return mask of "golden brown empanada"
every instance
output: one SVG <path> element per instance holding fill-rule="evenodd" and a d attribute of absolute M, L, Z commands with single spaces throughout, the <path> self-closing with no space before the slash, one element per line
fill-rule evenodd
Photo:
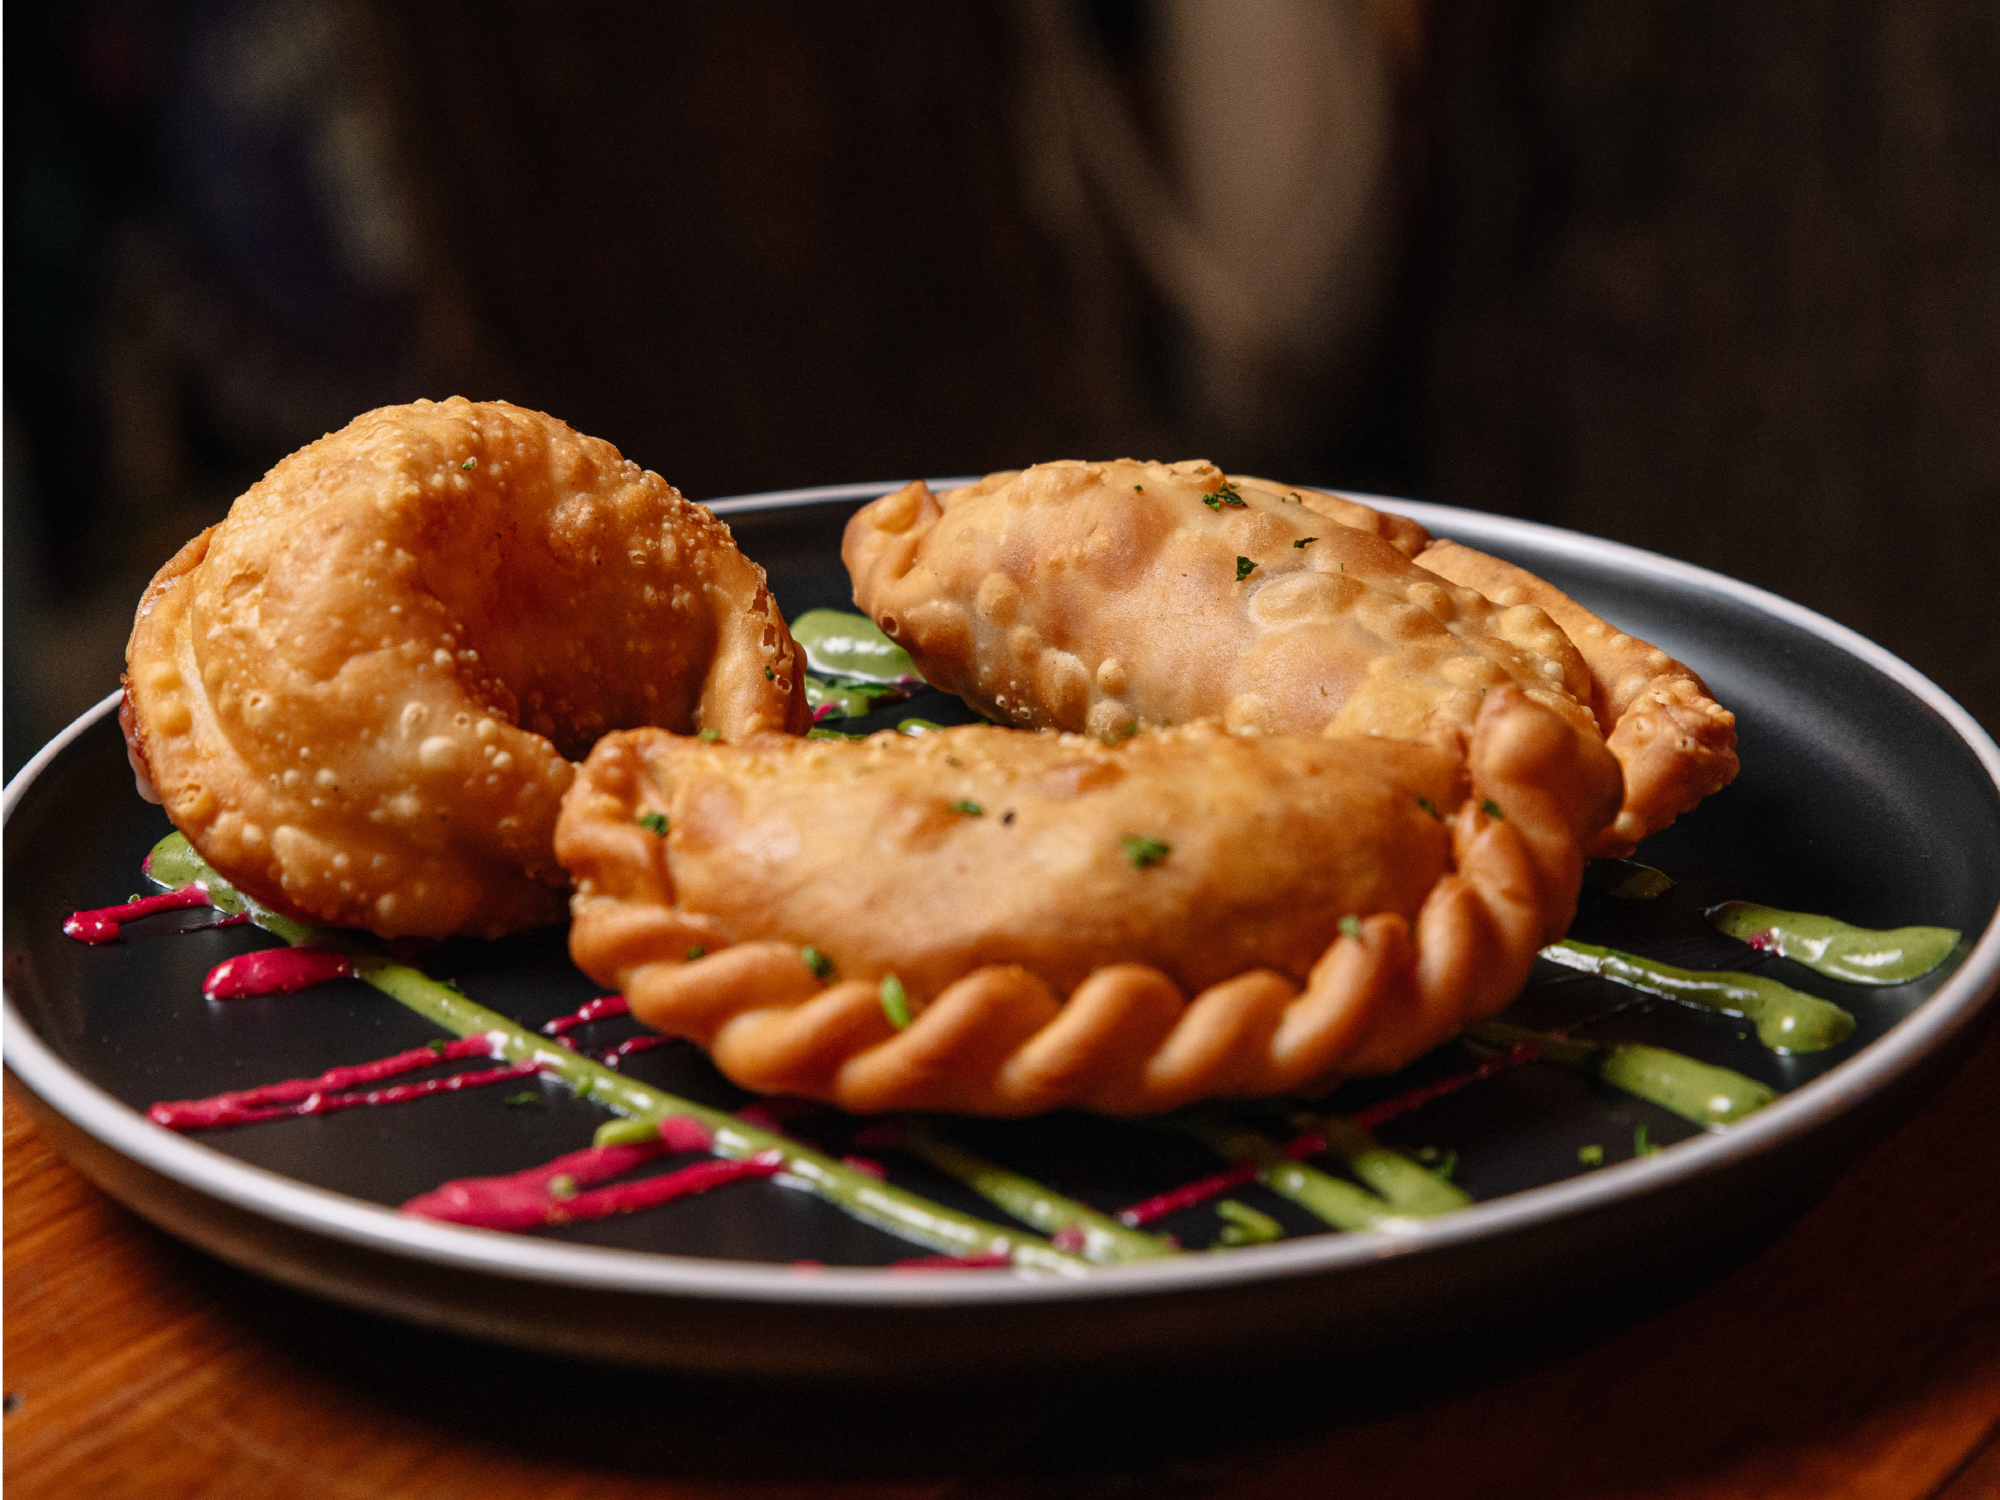
<path fill-rule="evenodd" d="M 593 979 L 622 989 L 641 1021 L 706 1046 L 725 1074 L 746 1088 L 817 1098 L 860 1113 L 909 1107 L 1014 1116 L 1070 1105 L 1130 1116 L 1201 1100 L 1324 1088 L 1342 1076 L 1392 1070 L 1508 1003 L 1540 948 L 1566 930 L 1587 844 L 1616 810 L 1619 776 L 1602 743 L 1509 684 L 1488 693 L 1471 735 L 1449 728 L 1430 740 L 1236 735 L 1212 723 L 1136 735 L 1112 747 L 1087 737 L 972 726 L 911 738 L 885 732 L 864 742 L 763 739 L 743 746 L 709 745 L 649 729 L 608 736 L 594 749 L 565 802 L 556 848 L 575 879 L 571 956 Z M 906 996 L 907 1028 L 891 1014 Z"/>
<path fill-rule="evenodd" d="M 606 730 L 643 723 L 740 735 L 806 727 L 801 658 L 755 564 L 741 556 L 724 524 L 603 442 L 517 406 L 456 400 L 379 409 L 287 457 L 159 572 L 141 601 L 128 649 L 124 721 L 135 765 L 205 860 L 257 899 L 309 920 L 397 935 L 498 934 L 561 919 L 567 883 L 552 853 L 554 819 L 578 757 Z"/>
<path fill-rule="evenodd" d="M 849 523 L 843 547 L 859 606 L 908 649 L 927 678 L 999 721 L 1114 736 L 1139 726 L 1217 715 L 1233 726 L 1285 733 L 1419 734 L 1439 724 L 1469 724 L 1485 691 L 1511 680 L 1580 729 L 1606 733 L 1628 779 L 1626 806 L 1593 852 L 1622 854 L 1735 775 L 1734 722 L 1686 667 L 1613 628 L 1532 574 L 1454 544 L 1434 542 L 1419 525 L 1338 495 L 1222 473 L 1201 461 L 1168 465 L 1121 462 L 1057 462 L 998 474 L 937 496 L 918 482 L 861 509 Z"/>

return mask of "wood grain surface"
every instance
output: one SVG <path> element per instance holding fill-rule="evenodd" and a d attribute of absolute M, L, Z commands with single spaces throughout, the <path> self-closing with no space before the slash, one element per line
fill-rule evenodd
<path fill-rule="evenodd" d="M 1880 1497 L 1885 1500 L 1996 1500 L 2000 1482 L 2000 1026 L 1907 1122 L 1871 1150 L 1803 1221 L 1730 1267 L 1663 1290 L 1655 1306 L 1590 1307 L 1495 1338 L 1419 1350 L 1364 1366 L 1332 1362 L 1205 1377 L 1049 1378 L 1040 1383 L 885 1390 L 743 1386 L 600 1368 L 409 1329 L 277 1288 L 179 1245 L 108 1200 L 58 1158 L 10 1093 L 5 1128 L 5 1483 L 11 1500 L 45 1497 L 415 1497 L 849 1496 L 1496 1497 Z"/>

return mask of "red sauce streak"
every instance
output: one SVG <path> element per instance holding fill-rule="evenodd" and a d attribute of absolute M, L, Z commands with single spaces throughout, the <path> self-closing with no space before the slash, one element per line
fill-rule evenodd
<path fill-rule="evenodd" d="M 556 1038 L 579 1026 L 628 1014 L 629 1006 L 624 996 L 614 994 L 595 998 L 587 1002 L 572 1014 L 552 1020 L 541 1027 L 543 1034 Z"/>
<path fill-rule="evenodd" d="M 600 1059 L 607 1066 L 616 1070 L 624 1059 L 636 1053 L 674 1044 L 678 1038 L 655 1035 L 644 1035 L 631 1038 L 610 1049 Z"/>
<path fill-rule="evenodd" d="M 485 1038 L 456 1040 L 437 1048 L 417 1048 L 369 1063 L 332 1069 L 314 1078 L 296 1079 L 194 1100 L 156 1103 L 147 1109 L 149 1120 L 181 1132 L 330 1113 L 354 1107 L 398 1104 L 433 1095 L 536 1075 L 534 1064 L 521 1064 L 459 1073 L 415 1083 L 376 1089 L 359 1087 L 452 1060 L 492 1056 L 491 1045 Z"/>
<path fill-rule="evenodd" d="M 203 983 L 203 995 L 211 1000 L 267 996 L 292 992 L 333 979 L 350 975 L 355 971 L 353 956 L 331 949 L 306 946 L 260 950 L 227 960 L 213 968 Z"/>
<path fill-rule="evenodd" d="M 655 1206 L 740 1180 L 773 1176 L 782 1169 L 782 1154 L 773 1151 L 745 1161 L 706 1161 L 653 1178 L 588 1191 L 591 1185 L 613 1178 L 661 1155 L 708 1148 L 710 1134 L 691 1121 L 672 1119 L 662 1122 L 658 1141 L 630 1145 L 586 1148 L 522 1172 L 497 1177 L 457 1179 L 402 1205 L 405 1212 L 442 1221 L 494 1229 L 515 1230 L 593 1219 Z"/>
<path fill-rule="evenodd" d="M 897 1272 L 926 1272 L 1002 1268 L 1012 1266 L 1011 1255 L 1003 1250 L 967 1256 L 938 1255 L 900 1260 L 892 1263 L 890 1270 Z"/>
<path fill-rule="evenodd" d="M 1537 1059 L 1538 1054 L 1532 1047 L 1522 1043 L 1472 1069 L 1440 1079 L 1373 1105 L 1349 1117 L 1365 1130 L 1487 1078 Z M 1252 1161 L 1179 1187 L 1119 1211 L 1115 1217 L 1128 1227 L 1137 1227 L 1255 1182 L 1259 1167 Z M 1305 1160 L 1325 1150 L 1328 1142 L 1320 1132 L 1305 1132 L 1281 1148 L 1292 1160 Z"/>
<path fill-rule="evenodd" d="M 63 921 L 62 930 L 66 936 L 93 945 L 120 941 L 122 923 L 167 911 L 214 906 L 207 892 L 199 884 L 190 883 L 176 890 L 103 908 L 75 911 Z M 234 925 L 249 920 L 245 913 L 211 925 Z"/>
<path fill-rule="evenodd" d="M 1539 1054 L 1528 1044 L 1518 1044 L 1507 1052 L 1487 1060 L 1472 1069 L 1411 1090 L 1357 1112 L 1350 1117 L 1355 1124 L 1370 1129 L 1381 1123 L 1490 1077 L 1536 1060 Z"/>

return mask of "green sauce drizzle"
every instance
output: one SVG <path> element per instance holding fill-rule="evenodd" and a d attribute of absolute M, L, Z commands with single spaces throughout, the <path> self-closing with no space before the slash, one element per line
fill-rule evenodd
<path fill-rule="evenodd" d="M 1857 984 L 1890 985 L 1910 982 L 1931 972 L 1949 956 L 1962 937 L 1959 931 L 1940 927 L 1912 926 L 1889 930 L 1872 930 L 1853 926 L 1829 917 L 1787 911 L 1731 900 L 1707 909 L 1704 915 L 1717 930 L 1765 951 L 1775 952 L 1831 978 Z"/>
<path fill-rule="evenodd" d="M 1541 958 L 1652 994 L 1752 1020 L 1762 1044 L 1776 1051 L 1805 1052 L 1822 1050 L 1842 1043 L 1854 1029 L 1854 1018 L 1841 1007 L 1760 976 L 1733 972 L 1693 971 L 1599 946 L 1566 940 L 1540 950 Z"/>
<path fill-rule="evenodd" d="M 1421 1218 L 1456 1211 L 1472 1205 L 1472 1195 L 1401 1152 L 1377 1144 L 1365 1128 L 1339 1116 L 1300 1116 L 1294 1121 L 1304 1128 L 1316 1129 L 1326 1140 L 1328 1151 L 1339 1158 L 1349 1170 L 1396 1211 Z"/>
<path fill-rule="evenodd" d="M 1775 1101 L 1777 1092 L 1765 1084 L 1728 1069 L 1710 1065 L 1672 1051 L 1638 1044 L 1602 1043 L 1557 1036 L 1491 1020 L 1469 1030 L 1468 1037 L 1501 1050 L 1525 1043 L 1544 1059 L 1602 1079 L 1605 1083 L 1658 1105 L 1699 1126 L 1714 1129 L 1731 1124 Z"/>
<path fill-rule="evenodd" d="M 910 656 L 864 615 L 828 609 L 813 609 L 802 614 L 790 623 L 791 634 L 805 652 L 809 667 L 821 674 L 851 677 L 879 683 L 900 683 L 922 681 Z"/>
<path fill-rule="evenodd" d="M 1258 1182 L 1341 1230 L 1399 1232 L 1415 1228 L 1420 1216 L 1358 1186 L 1293 1160 L 1280 1146 L 1256 1132 L 1213 1115 L 1193 1114 L 1164 1122 L 1193 1137 L 1232 1164 L 1255 1163 Z"/>
<path fill-rule="evenodd" d="M 735 1160 L 780 1152 L 784 1174 L 850 1215 L 906 1240 L 946 1254 L 965 1256 L 1005 1251 L 1015 1266 L 1069 1275 L 1086 1273 L 1090 1263 L 1055 1248 L 1043 1239 L 971 1217 L 871 1177 L 784 1137 L 749 1126 L 734 1116 L 654 1089 L 531 1031 L 419 971 L 378 955 L 361 934 L 311 927 L 272 913 L 228 885 L 177 832 L 154 846 L 149 872 L 156 883 L 201 884 L 217 907 L 232 914 L 247 911 L 255 924 L 292 945 L 330 946 L 355 956 L 356 977 L 460 1037 L 484 1037 L 507 1062 L 531 1063 L 584 1098 L 629 1118 L 599 1130 L 598 1145 L 650 1139 L 663 1119 L 678 1117 L 694 1120 L 712 1133 L 714 1154 Z"/>
<path fill-rule="evenodd" d="M 1644 900 L 1657 898 L 1673 887 L 1674 881 L 1662 871 L 1630 860 L 1607 858 L 1589 860 L 1585 868 L 1583 882 L 1585 887 L 1620 900 Z"/>
<path fill-rule="evenodd" d="M 1109 1264 L 1157 1258 L 1178 1252 L 1166 1237 L 1132 1229 L 1080 1202 L 1057 1194 L 1039 1183 L 990 1162 L 945 1139 L 928 1124 L 912 1120 L 903 1122 L 902 1147 L 966 1185 L 1013 1217 L 1049 1236 L 1066 1230 L 1083 1238 L 1079 1253 L 1094 1264 Z"/>

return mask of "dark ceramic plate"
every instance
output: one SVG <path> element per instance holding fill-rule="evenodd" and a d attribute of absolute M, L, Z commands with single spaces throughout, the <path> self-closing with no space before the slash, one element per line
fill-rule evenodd
<path fill-rule="evenodd" d="M 1516 1068 L 1392 1121 L 1379 1132 L 1390 1144 L 1452 1152 L 1476 1207 L 1397 1237 L 1334 1234 L 1261 1188 L 1235 1195 L 1277 1217 L 1293 1237 L 1268 1246 L 1117 1268 L 1074 1282 L 983 1270 L 916 1276 L 883 1268 L 917 1251 L 796 1190 L 754 1182 L 652 1212 L 514 1237 L 401 1217 L 393 1206 L 449 1177 L 517 1170 L 586 1144 L 605 1114 L 545 1085 L 532 1108 L 505 1104 L 506 1087 L 182 1138 L 145 1122 L 145 1105 L 302 1075 L 424 1044 L 434 1028 L 356 981 L 299 995 L 210 1006 L 199 988 L 212 964 L 272 940 L 247 927 L 167 936 L 173 916 L 116 946 L 86 947 L 60 936 L 61 917 L 140 890 L 139 859 L 169 825 L 134 796 L 110 700 L 47 748 L 5 793 L 6 1059 L 46 1130 L 83 1171 L 149 1219 L 237 1264 L 355 1304 L 476 1334 L 612 1358 L 718 1371 L 906 1375 L 981 1365 L 1192 1360 L 1374 1345 L 1458 1326 L 1481 1311 L 1582 1294 L 1716 1251 L 1794 1214 L 1956 1054 L 2000 972 L 2000 750 L 1936 688 L 1880 649 L 1816 615 L 1736 582 L 1627 548 L 1525 523 L 1391 501 L 1436 531 L 1519 561 L 1694 666 L 1740 718 L 1743 776 L 1644 851 L 1679 884 L 1652 903 L 1586 895 L 1573 935 L 1696 967 L 1757 968 L 1847 1006 L 1860 1021 L 1853 1039 L 1829 1053 L 1782 1057 L 1762 1050 L 1740 1022 L 1657 1001 L 1546 964 L 1509 1016 L 1602 1039 L 1654 1042 L 1767 1080 L 1787 1097 L 1727 1133 L 1704 1135 L 1669 1113 L 1546 1064 Z M 1827 980 L 1710 932 L 1699 908 L 1732 896 L 1882 927 L 1921 922 L 1961 928 L 1967 939 L 1945 968 L 1917 984 L 1869 991 Z M 967 1145 L 1108 1210 L 1217 1168 L 1194 1146 L 1145 1127 L 1064 1115 L 1034 1122 L 953 1124 Z M 837 538 L 855 503 L 882 485 L 722 501 L 745 552 L 764 563 L 787 613 L 849 603 Z M 592 995 L 554 933 L 435 949 L 423 962 L 488 1004 L 535 1026 Z M 637 1055 L 628 1070 L 649 1083 L 727 1107 L 744 1101 L 691 1048 Z M 1391 1079 L 1348 1087 L 1333 1102 L 1348 1109 L 1469 1064 L 1456 1043 Z M 920 1164 L 890 1157 L 896 1181 L 991 1218 L 995 1212 Z M 1213 1243 L 1221 1222 L 1204 1206 L 1161 1223 L 1193 1249 Z M 956 702 L 931 693 L 879 717 L 967 718 Z M 838 1150 L 845 1126 L 836 1118 L 813 1132 Z M 1580 1168 L 1579 1147 L 1602 1146 L 1603 1169 Z M 1666 1151 L 1634 1157 L 1639 1128 Z"/>

